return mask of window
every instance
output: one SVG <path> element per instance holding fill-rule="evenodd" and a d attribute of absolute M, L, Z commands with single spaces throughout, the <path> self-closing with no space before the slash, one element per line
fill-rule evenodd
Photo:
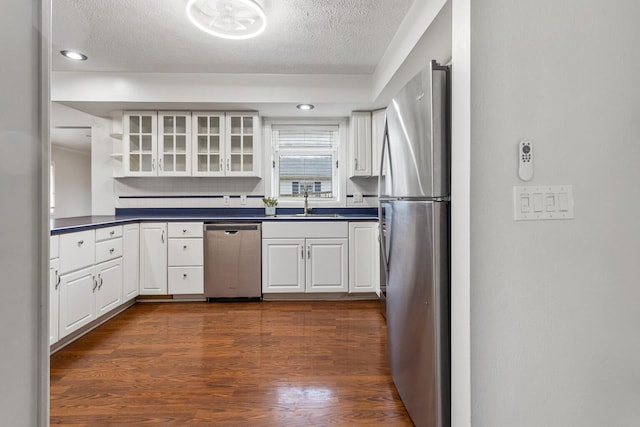
<path fill-rule="evenodd" d="M 273 161 L 274 174 L 273 179 L 275 196 L 279 198 L 286 198 L 301 197 L 306 192 L 310 198 L 337 200 L 338 196 L 338 185 L 337 181 L 339 125 L 310 125 L 305 124 L 287 125 L 280 125 L 274 124 L 271 128 L 272 135 Z"/>
<path fill-rule="evenodd" d="M 304 187 L 305 183 L 298 181 L 292 181 L 292 187 L 291 194 L 294 195 L 304 194 Z M 312 183 L 308 183 L 308 189 L 307 187 L 308 192 L 320 193 L 322 190 L 322 181 L 315 181 Z"/>

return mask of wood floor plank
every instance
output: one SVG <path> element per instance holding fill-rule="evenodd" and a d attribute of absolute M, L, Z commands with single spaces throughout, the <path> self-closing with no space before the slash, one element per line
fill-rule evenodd
<path fill-rule="evenodd" d="M 392 383 L 386 355 L 386 329 L 377 301 L 324 302 L 320 301 L 298 302 L 224 303 L 148 303 L 136 305 L 55 354 L 51 358 L 51 425 L 82 426 L 203 426 L 220 425 L 277 426 L 372 425 L 399 426 L 412 425 Z"/>

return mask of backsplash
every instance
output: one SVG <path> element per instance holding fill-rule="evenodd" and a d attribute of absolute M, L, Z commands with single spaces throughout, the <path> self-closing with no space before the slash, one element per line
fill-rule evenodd
<path fill-rule="evenodd" d="M 262 199 L 264 195 L 264 181 L 258 178 L 235 178 L 231 177 L 217 178 L 193 177 L 155 177 L 151 178 L 126 178 L 114 179 L 115 208 L 209 208 L 228 207 L 259 208 L 263 207 Z M 357 207 L 377 207 L 377 180 L 372 179 L 347 180 L 347 193 L 346 202 L 337 203 L 336 206 Z M 354 194 L 362 194 L 362 203 L 356 203 Z M 223 197 L 228 195 L 228 200 Z M 246 196 L 243 201 L 242 195 Z"/>

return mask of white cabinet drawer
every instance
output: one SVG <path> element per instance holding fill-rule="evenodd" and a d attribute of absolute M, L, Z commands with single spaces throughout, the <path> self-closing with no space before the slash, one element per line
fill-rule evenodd
<path fill-rule="evenodd" d="M 200 294 L 204 293 L 204 282 L 203 267 L 168 267 L 168 294 Z"/>
<path fill-rule="evenodd" d="M 289 239 L 294 238 L 348 238 L 348 222 L 338 221 L 329 221 L 325 222 L 319 221 L 269 221 L 262 224 L 262 238 L 285 238 Z"/>
<path fill-rule="evenodd" d="M 95 238 L 95 234 L 94 230 L 83 231 L 60 235 L 59 247 L 60 265 L 60 273 L 63 274 L 84 267 L 94 265 Z"/>
<path fill-rule="evenodd" d="M 122 256 L 123 250 L 122 241 L 122 237 L 114 239 L 96 243 L 96 251 L 95 253 L 96 263 L 99 263 Z"/>
<path fill-rule="evenodd" d="M 203 266 L 203 239 L 168 239 L 168 266 Z"/>
<path fill-rule="evenodd" d="M 57 235 L 55 236 L 50 236 L 50 259 L 54 259 L 59 257 L 59 236 Z"/>
<path fill-rule="evenodd" d="M 168 223 L 168 238 L 203 238 L 203 222 L 188 222 L 186 223 Z"/>
<path fill-rule="evenodd" d="M 95 230 L 96 241 L 101 241 L 114 238 L 121 237 L 123 233 L 123 227 L 119 225 L 120 226 L 115 226 L 100 228 Z"/>

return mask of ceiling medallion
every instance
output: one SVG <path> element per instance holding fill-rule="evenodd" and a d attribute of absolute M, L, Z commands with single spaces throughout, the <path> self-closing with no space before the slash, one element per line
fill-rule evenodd
<path fill-rule="evenodd" d="M 261 6 L 255 0 L 188 0 L 186 7 L 187 16 L 193 24 L 201 30 L 217 37 L 236 40 L 241 40 L 256 37 L 266 29 L 266 16 Z"/>

